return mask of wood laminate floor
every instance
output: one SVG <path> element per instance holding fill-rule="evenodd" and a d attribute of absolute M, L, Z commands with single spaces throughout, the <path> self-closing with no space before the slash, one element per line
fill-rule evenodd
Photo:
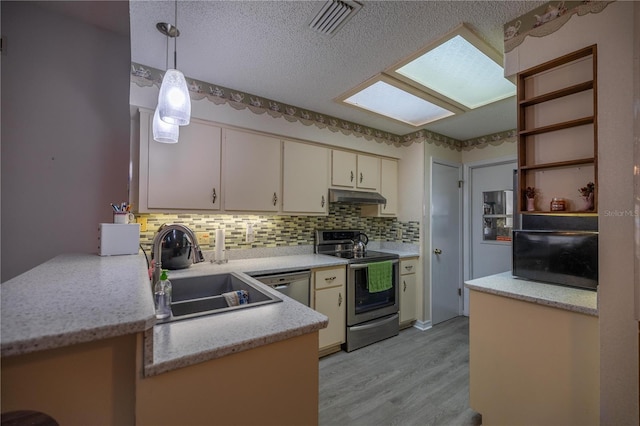
<path fill-rule="evenodd" d="M 414 328 L 404 330 L 397 336 L 349 353 L 341 352 L 320 359 L 319 426 L 443 425 L 460 426 L 481 425 L 481 416 L 469 408 L 469 319 L 461 316 L 437 325 L 427 331 L 420 331 Z"/>

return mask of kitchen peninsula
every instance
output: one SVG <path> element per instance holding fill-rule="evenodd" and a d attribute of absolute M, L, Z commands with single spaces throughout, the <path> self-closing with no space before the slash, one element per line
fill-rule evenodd
<path fill-rule="evenodd" d="M 23 409 L 43 411 L 62 424 L 171 424 L 202 423 L 213 416 L 223 424 L 236 420 L 239 412 L 228 408 L 251 401 L 253 409 L 242 412 L 243 423 L 317 423 L 318 373 L 318 331 L 327 325 L 326 317 L 286 297 L 280 303 L 156 326 L 145 258 L 141 255 L 104 257 L 88 254 L 59 256 L 2 284 L 2 412 Z M 266 259 L 232 261 L 223 266 L 206 264 L 198 271 L 204 275 L 232 270 L 239 271 L 251 265 L 265 271 L 334 265 L 341 260 L 319 255 L 298 255 Z M 281 410 L 278 401 L 284 397 L 293 402 L 291 409 Z M 158 405 L 172 409 L 157 411 Z M 195 266 L 188 273 L 198 273 Z"/>
<path fill-rule="evenodd" d="M 483 424 L 555 424 L 574 425 L 599 424 L 599 336 L 597 302 L 597 292 L 543 283 L 512 277 L 511 271 L 466 282 L 470 295 L 470 407 L 483 415 Z"/>

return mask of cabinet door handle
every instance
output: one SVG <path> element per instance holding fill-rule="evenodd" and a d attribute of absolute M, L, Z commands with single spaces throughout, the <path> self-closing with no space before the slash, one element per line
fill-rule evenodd
<path fill-rule="evenodd" d="M 273 205 L 276 206 L 278 198 L 276 192 L 274 192 L 273 197 Z"/>
<path fill-rule="evenodd" d="M 216 190 L 217 189 L 213 188 L 212 195 L 212 204 L 215 204 L 217 197 Z"/>
<path fill-rule="evenodd" d="M 352 170 L 350 173 L 350 181 L 353 182 L 354 178 L 354 174 Z"/>
<path fill-rule="evenodd" d="M 324 207 L 325 203 L 325 199 L 324 195 L 322 195 L 321 200 L 321 207 Z"/>
<path fill-rule="evenodd" d="M 405 266 L 405 270 L 409 271 L 412 270 L 413 266 L 411 265 L 407 265 L 409 266 Z"/>
<path fill-rule="evenodd" d="M 442 250 L 441 249 L 437 249 L 437 247 L 434 251 L 434 254 L 438 255 L 442 254 Z"/>
<path fill-rule="evenodd" d="M 406 282 L 407 281 L 403 280 L 403 292 L 406 292 L 407 284 L 406 286 Z"/>
<path fill-rule="evenodd" d="M 332 276 L 334 277 L 329 277 L 325 278 L 325 281 L 330 281 L 330 282 L 336 279 L 336 276 Z"/>
<path fill-rule="evenodd" d="M 361 171 L 360 176 L 360 183 L 364 182 L 363 181 L 363 174 Z"/>
<path fill-rule="evenodd" d="M 338 304 L 339 308 L 341 306 L 342 302 L 342 297 L 341 293 L 339 293 Z"/>

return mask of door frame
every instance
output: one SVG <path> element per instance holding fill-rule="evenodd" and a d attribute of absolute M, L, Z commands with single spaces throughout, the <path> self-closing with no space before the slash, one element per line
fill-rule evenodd
<path fill-rule="evenodd" d="M 438 164 L 446 166 L 454 167 L 458 169 L 458 180 L 464 182 L 463 177 L 463 170 L 464 164 L 458 162 L 446 160 L 431 156 L 430 161 L 429 203 L 429 209 L 428 213 L 429 221 L 429 239 L 428 237 L 429 246 L 427 251 L 428 257 L 429 267 L 428 271 L 429 275 L 429 293 L 430 319 L 431 325 L 433 320 L 433 278 L 432 257 L 434 248 L 433 239 L 433 224 L 432 215 L 433 203 L 432 199 L 433 189 L 434 164 Z M 459 211 L 458 224 L 459 229 L 458 256 L 461 261 L 458 270 L 458 277 L 459 289 L 463 289 L 464 284 L 463 279 L 463 246 L 464 242 L 463 235 L 464 230 L 463 223 L 464 214 L 463 191 L 459 191 L 458 198 Z M 458 314 L 461 315 L 463 311 L 464 301 L 464 290 L 459 298 Z M 463 182 L 463 190 L 465 186 Z"/>
<path fill-rule="evenodd" d="M 482 160 L 469 163 L 463 164 L 463 195 L 465 210 L 463 217 L 462 243 L 463 251 L 462 257 L 463 269 L 463 282 L 469 281 L 472 274 L 472 248 L 471 250 L 472 234 L 471 224 L 472 218 L 472 191 L 473 183 L 471 178 L 473 169 L 500 165 L 515 162 L 517 167 L 517 155 L 506 156 Z M 463 287 L 463 307 L 462 312 L 464 316 L 469 316 L 468 295 L 468 290 Z"/>

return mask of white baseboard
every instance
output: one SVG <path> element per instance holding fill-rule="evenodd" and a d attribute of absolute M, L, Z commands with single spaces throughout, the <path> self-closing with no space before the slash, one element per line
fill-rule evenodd
<path fill-rule="evenodd" d="M 425 331 L 433 327 L 432 326 L 431 320 L 425 321 L 423 321 L 417 320 L 413 326 L 415 328 L 416 328 L 421 331 Z"/>

